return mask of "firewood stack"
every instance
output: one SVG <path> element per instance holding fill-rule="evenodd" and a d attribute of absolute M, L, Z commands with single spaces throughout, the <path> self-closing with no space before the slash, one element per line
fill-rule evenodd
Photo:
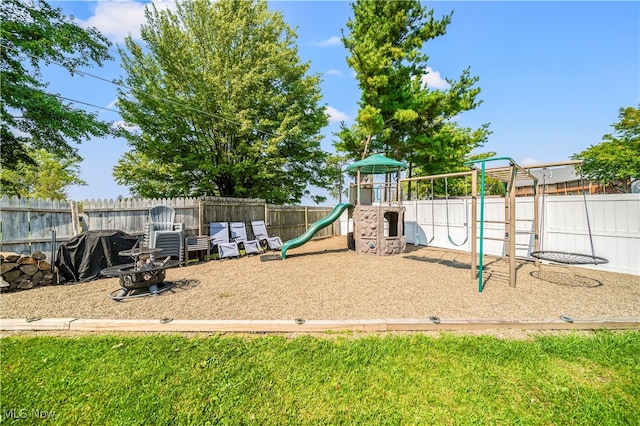
<path fill-rule="evenodd" d="M 0 268 L 2 279 L 0 286 L 1 291 L 9 291 L 29 289 L 39 286 L 51 285 L 54 281 L 54 275 L 51 271 L 51 264 L 46 261 L 46 255 L 39 251 L 29 255 L 22 255 L 11 252 L 0 252 L 0 259 L 1 263 Z"/>

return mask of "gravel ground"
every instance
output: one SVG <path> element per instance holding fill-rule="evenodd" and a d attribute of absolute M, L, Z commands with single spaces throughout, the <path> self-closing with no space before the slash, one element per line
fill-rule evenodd
<path fill-rule="evenodd" d="M 477 281 L 471 278 L 469 253 L 409 245 L 406 254 L 390 257 L 363 256 L 347 250 L 345 237 L 333 237 L 310 243 L 289 251 L 287 260 L 263 261 L 257 256 L 220 261 L 199 262 L 167 271 L 167 280 L 175 284 L 172 289 L 158 296 L 115 302 L 107 295 L 119 288 L 118 278 L 111 278 L 76 284 L 44 287 L 0 295 L 1 318 L 27 318 L 31 317 L 105 319 L 268 319 L 275 320 L 299 318 L 344 320 L 349 319 L 426 318 L 432 315 L 450 319 L 500 319 L 543 320 L 565 315 L 575 318 L 624 318 L 640 316 L 640 277 L 580 268 L 546 265 L 539 268 L 528 262 L 518 263 L 517 288 L 508 287 L 506 261 L 487 258 L 486 283 L 483 293 L 478 292 Z"/>

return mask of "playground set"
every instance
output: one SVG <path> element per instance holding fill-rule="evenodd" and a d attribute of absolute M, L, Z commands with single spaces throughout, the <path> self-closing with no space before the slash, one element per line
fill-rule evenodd
<path fill-rule="evenodd" d="M 478 279 L 478 291 L 482 293 L 485 282 L 484 278 L 485 240 L 496 240 L 503 243 L 503 258 L 508 259 L 508 280 L 511 287 L 516 287 L 516 235 L 523 233 L 530 234 L 530 243 L 527 247 L 528 256 L 539 267 L 540 260 L 564 264 L 606 264 L 606 259 L 595 256 L 590 226 L 588 226 L 592 255 L 543 250 L 540 232 L 544 218 L 540 218 L 540 195 L 538 191 L 538 177 L 508 157 L 496 157 L 463 163 L 471 169 L 463 172 L 415 177 L 401 178 L 401 172 L 408 167 L 403 163 L 376 153 L 348 166 L 347 170 L 355 175 L 355 183 L 349 186 L 349 203 L 340 203 L 324 218 L 314 223 L 301 235 L 278 245 L 281 251 L 279 258 L 286 259 L 288 250 L 305 244 L 320 230 L 332 224 L 348 210 L 348 219 L 353 225 L 353 231 L 347 233 L 347 247 L 360 255 L 391 256 L 405 253 L 407 242 L 405 235 L 405 217 L 406 209 L 403 205 L 403 186 L 410 190 L 412 184 L 416 185 L 416 194 L 420 182 L 430 182 L 433 210 L 434 181 L 444 180 L 447 238 L 451 244 L 460 247 L 470 241 L 471 263 L 471 279 Z M 120 288 L 109 295 L 117 301 L 136 296 L 142 288 L 144 295 L 161 293 L 171 287 L 164 281 L 166 269 L 181 264 L 185 250 L 183 245 L 184 237 L 181 224 L 174 224 L 175 211 L 167 206 L 157 206 L 150 210 L 150 226 L 145 249 L 133 247 L 118 254 L 133 258 L 134 263 L 103 269 L 102 275 L 120 277 Z M 471 181 L 471 224 L 469 225 L 465 206 L 465 236 L 463 241 L 455 242 L 449 228 L 449 179 L 464 177 L 466 190 L 468 177 Z M 491 177 L 504 185 L 504 220 L 485 219 L 485 189 L 486 177 Z M 531 184 L 533 191 L 533 219 L 516 218 L 516 182 L 525 180 Z M 250 242 L 256 245 L 255 253 L 261 253 L 257 241 L 247 241 L 244 223 L 239 222 L 243 231 L 233 233 L 238 237 L 243 234 L 243 238 L 228 244 L 233 245 L 238 256 L 238 242 L 243 242 L 245 249 Z M 498 229 L 505 229 L 501 237 L 485 235 L 485 224 L 497 225 Z M 508 162 L 508 166 L 487 168 L 485 164 L 498 161 Z M 516 228 L 517 221 L 533 222 L 526 230 Z M 423 243 L 428 246 L 436 235 L 432 232 L 431 238 Z M 221 258 L 224 244 L 217 242 Z M 165 257 L 165 261 L 155 261 L 157 256 Z M 436 223 L 432 209 L 432 227 Z M 544 173 L 542 200 L 544 208 Z M 229 237 L 226 227 L 222 233 Z M 177 256 L 178 261 L 170 259 Z"/>
<path fill-rule="evenodd" d="M 531 243 L 526 256 L 537 265 L 542 261 L 564 264 L 606 264 L 606 259 L 595 256 L 591 240 L 591 254 L 562 253 L 545 249 L 540 238 L 544 229 L 545 175 L 542 175 L 542 192 L 538 194 L 538 177 L 528 168 L 521 167 L 508 157 L 497 157 L 466 163 L 470 170 L 464 172 L 406 178 L 399 177 L 407 165 L 380 155 L 374 155 L 350 165 L 347 169 L 355 175 L 355 183 L 350 187 L 349 202 L 338 204 L 328 216 L 314 223 L 301 235 L 282 244 L 280 258 L 286 258 L 287 250 L 304 244 L 321 229 L 333 223 L 347 211 L 353 230 L 347 238 L 347 245 L 361 256 L 393 256 L 405 253 L 407 241 L 405 237 L 405 209 L 402 191 L 419 196 L 418 183 L 429 182 L 432 205 L 435 193 L 434 182 L 441 180 L 440 193 L 444 187 L 444 198 L 439 200 L 439 207 L 446 206 L 446 237 L 453 246 L 471 246 L 471 280 L 478 279 L 478 291 L 482 293 L 484 282 L 484 242 L 497 234 L 485 235 L 485 224 L 494 224 L 503 238 L 498 239 L 504 247 L 503 256 L 509 263 L 509 286 L 516 287 L 516 233 L 524 232 L 522 227 L 516 228 L 516 222 L 525 220 L 530 222 L 526 228 Z M 638 328 L 638 318 L 589 318 L 576 320 L 561 314 L 560 321 L 508 319 L 502 320 L 441 320 L 436 316 L 428 316 L 428 321 L 417 318 L 370 320 L 306 320 L 300 317 L 293 320 L 176 320 L 166 317 L 159 320 L 133 320 L 58 318 L 3 319 L 4 330 L 151 331 L 215 331 L 248 332 L 289 331 L 324 332 L 332 330 L 395 331 L 475 329 L 486 328 L 548 329 Z M 137 247 L 138 240 L 129 243 L 125 250 L 119 250 L 117 255 L 131 258 L 130 263 L 102 269 L 103 275 L 119 278 L 120 288 L 108 294 L 114 301 L 159 294 L 173 288 L 173 282 L 165 282 L 165 270 L 179 265 L 187 248 L 181 245 L 182 238 L 161 238 L 180 231 L 171 217 L 158 223 L 155 229 L 156 248 L 150 233 L 146 247 Z M 455 178 L 464 178 L 465 188 L 470 188 L 470 196 L 465 192 L 465 231 L 464 240 L 449 231 L 449 182 Z M 502 200 L 498 202 L 489 221 L 485 216 L 485 188 L 487 176 L 497 180 L 504 186 L 504 220 L 493 221 L 501 216 Z M 516 217 L 516 184 L 519 180 L 532 184 L 533 196 L 518 206 L 534 204 L 533 218 Z M 486 168 L 487 164 L 496 161 L 508 162 L 506 167 Z M 429 246 L 434 239 L 432 235 L 417 243 Z M 208 250 L 209 236 L 204 237 L 204 249 Z M 471 213 L 467 215 L 467 201 L 471 201 Z M 534 167 L 542 169 L 554 166 L 549 164 Z M 166 244 L 159 248 L 157 242 L 166 240 Z M 437 242 L 444 241 L 440 232 Z M 445 266 L 459 267 L 451 262 Z M 441 284 L 436 279 L 434 289 Z M 409 191 L 414 184 L 416 192 Z M 588 226 L 590 241 L 592 229 Z M 163 224 L 171 224 L 165 230 Z M 588 223 L 587 203 L 585 209 Z M 571 209 L 573 217 L 577 210 Z M 273 292 L 281 297 L 282 292 Z"/>
<path fill-rule="evenodd" d="M 464 245 L 470 237 L 471 253 L 471 279 L 478 279 L 478 291 L 482 292 L 484 284 L 484 241 L 496 240 L 504 243 L 504 258 L 508 259 L 508 278 L 510 287 L 516 287 L 516 235 L 522 233 L 533 234 L 533 243 L 528 251 L 536 266 L 540 266 L 540 260 L 562 264 L 604 264 L 608 260 L 595 255 L 590 226 L 589 235 L 591 254 L 581 254 L 544 250 L 540 236 L 540 231 L 545 219 L 540 217 L 540 196 L 544 207 L 544 177 L 542 184 L 542 195 L 538 191 L 538 177 L 530 172 L 531 168 L 524 168 L 508 157 L 495 157 L 463 163 L 470 171 L 406 178 L 400 178 L 401 172 L 407 168 L 405 164 L 376 153 L 347 167 L 347 171 L 355 173 L 355 183 L 350 186 L 349 197 L 350 203 L 339 203 L 327 217 L 315 223 L 301 236 L 284 243 L 282 250 L 282 259 L 286 258 L 287 250 L 308 242 L 316 232 L 337 220 L 346 209 L 354 230 L 348 233 L 347 246 L 361 255 L 391 256 L 404 253 L 406 249 L 404 224 L 405 208 L 402 204 L 404 184 L 408 185 L 429 182 L 433 198 L 435 180 L 444 180 L 448 240 L 455 246 Z M 448 178 L 471 178 L 471 224 L 464 224 L 471 229 L 462 242 L 454 241 L 449 231 Z M 485 220 L 485 187 L 487 176 L 503 183 L 505 198 L 504 220 Z M 533 189 L 533 219 L 517 219 L 516 214 L 516 182 L 531 182 Z M 485 236 L 484 231 L 487 223 L 504 226 L 504 236 L 500 238 Z M 526 231 L 516 229 L 517 221 L 530 221 L 533 225 Z M 507 166 L 487 168 L 487 162 L 508 162 Z M 534 167 L 544 169 L 558 164 L 548 164 Z M 589 223 L 587 205 L 584 197 L 585 212 Z M 430 239 L 424 243 L 428 246 L 434 238 L 433 233 Z M 375 180 L 384 175 L 384 181 Z"/>

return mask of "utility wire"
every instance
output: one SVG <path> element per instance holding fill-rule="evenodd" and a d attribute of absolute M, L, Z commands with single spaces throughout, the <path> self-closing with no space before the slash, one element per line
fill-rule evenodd
<path fill-rule="evenodd" d="M 44 92 L 45 93 L 52 96 L 65 100 L 89 106 L 108 111 L 118 113 L 119 115 L 120 111 L 99 106 L 85 102 L 68 98 L 57 94 L 53 94 Z"/>
<path fill-rule="evenodd" d="M 231 124 L 241 125 L 243 124 L 226 118 L 200 109 L 185 105 L 171 99 L 161 98 L 155 95 L 151 95 L 154 99 L 172 103 L 183 108 L 221 120 Z M 101 80 L 122 88 L 132 91 L 139 90 L 117 82 L 116 81 L 107 79 L 82 70 L 77 69 L 71 74 L 76 73 Z M 10 46 L 5 46 L 4 47 L 15 52 L 24 54 L 36 60 L 41 60 L 41 59 L 27 52 L 22 52 Z M 258 129 L 254 129 L 256 132 L 264 134 L 268 136 L 277 137 L 278 135 L 271 132 Z M 83 104 L 92 106 L 114 112 L 119 113 L 121 112 L 102 107 L 99 107 L 79 101 L 73 101 Z M 47 60 L 47 62 L 57 65 L 66 69 L 66 66 L 58 62 L 51 60 Z"/>
<path fill-rule="evenodd" d="M 46 95 L 54 97 L 72 102 L 77 103 L 96 108 L 120 114 L 120 111 L 104 107 L 78 100 L 65 97 L 61 95 L 44 91 L 37 89 L 29 88 L 29 90 L 36 92 L 42 93 Z M 20 119 L 26 119 L 22 116 L 14 116 L 11 118 Z M 9 85 L 16 86 L 11 83 L 10 82 Z"/>

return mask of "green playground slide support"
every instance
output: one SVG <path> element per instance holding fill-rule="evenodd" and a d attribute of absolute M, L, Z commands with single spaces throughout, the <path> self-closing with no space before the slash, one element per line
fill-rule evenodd
<path fill-rule="evenodd" d="M 283 245 L 281 251 L 281 255 L 283 259 L 286 259 L 286 253 L 288 249 L 299 247 L 307 242 L 320 230 L 337 220 L 347 208 L 352 206 L 352 204 L 346 203 L 340 203 L 334 207 L 332 211 L 327 216 L 311 225 L 307 230 L 307 231 L 298 237 L 287 241 Z"/>

